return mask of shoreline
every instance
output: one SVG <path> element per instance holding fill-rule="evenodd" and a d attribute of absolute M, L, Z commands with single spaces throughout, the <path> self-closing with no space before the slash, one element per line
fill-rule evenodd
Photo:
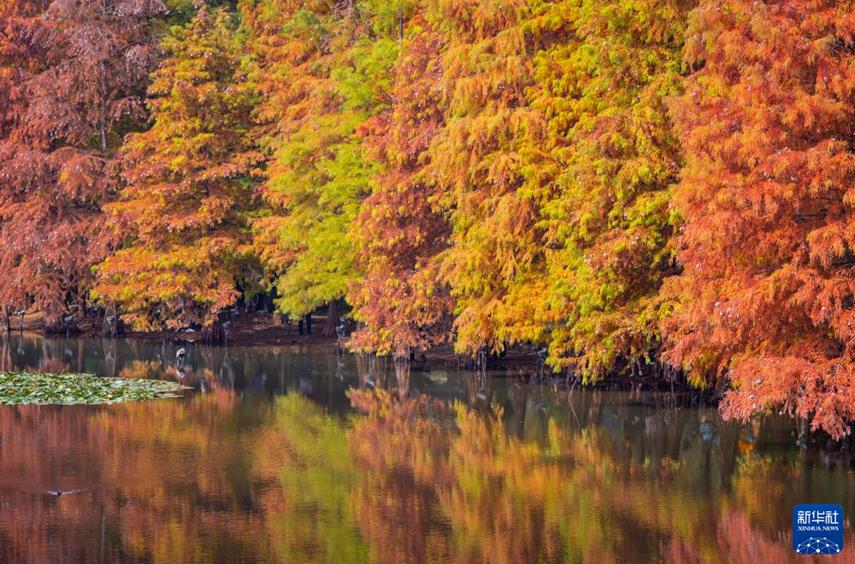
<path fill-rule="evenodd" d="M 326 316 L 322 314 L 312 315 L 312 335 L 300 334 L 297 322 L 284 323 L 280 315 L 267 312 L 242 312 L 233 319 L 226 333 L 225 344 L 205 343 L 202 331 L 181 331 L 159 332 L 125 331 L 114 338 L 147 341 L 167 341 L 177 344 L 217 347 L 256 347 L 297 346 L 338 347 L 338 337 L 322 335 L 322 330 L 326 322 Z M 543 365 L 531 348 L 513 347 L 500 357 L 489 357 L 487 370 L 495 376 L 560 383 L 575 387 L 582 386 L 580 381 L 563 373 L 555 373 Z M 697 394 L 702 397 L 707 396 L 707 403 L 718 403 L 714 390 L 697 390 L 681 380 L 671 382 L 651 375 L 631 377 L 613 374 L 598 382 L 583 386 L 591 389 L 620 390 L 639 390 Z M 76 329 L 67 333 L 45 332 L 41 313 L 27 314 L 20 324 L 13 322 L 11 334 L 26 333 L 47 338 L 78 338 L 91 339 L 112 338 L 104 335 L 101 324 L 97 320 L 86 319 L 79 323 Z M 409 366 L 416 371 L 428 371 L 432 368 L 453 368 L 477 372 L 478 368 L 474 360 L 456 353 L 451 345 L 443 345 L 417 354 Z M 391 357 L 378 357 L 390 362 L 394 362 Z"/>
<path fill-rule="evenodd" d="M 520 348 L 511 348 L 501 358 L 491 357 L 485 372 L 495 378 L 514 380 L 527 384 L 534 383 L 561 387 L 567 394 L 579 389 L 617 392 L 622 391 L 670 394 L 683 398 L 693 406 L 718 407 L 725 389 L 700 389 L 692 387 L 682 377 L 671 382 L 653 374 L 632 376 L 612 374 L 595 383 L 582 384 L 579 379 L 552 372 L 541 365 L 533 351 Z M 260 312 L 242 314 L 233 324 L 224 344 L 205 343 L 200 332 L 126 332 L 114 338 L 154 342 L 168 341 L 174 344 L 217 348 L 238 347 L 322 347 L 334 352 L 337 347 L 337 338 L 321 335 L 321 329 L 325 321 L 325 315 L 315 315 L 312 324 L 315 329 L 312 335 L 300 335 L 296 325 L 292 323 L 290 328 L 281 322 L 278 315 Z M 414 372 L 429 372 L 433 370 L 458 370 L 470 373 L 475 378 L 481 373 L 472 360 L 455 353 L 451 345 L 444 345 L 419 354 L 408 366 Z M 111 339 L 102 333 L 99 326 L 93 326 L 90 320 L 78 330 L 67 335 L 47 332 L 41 327 L 36 316 L 27 316 L 23 324 L 23 335 L 52 339 Z M 376 357 L 390 369 L 395 363 L 392 357 Z M 21 326 L 13 327 L 11 335 L 20 335 Z M 814 437 L 825 436 L 815 431 L 806 434 Z"/>
<path fill-rule="evenodd" d="M 264 312 L 251 312 L 238 315 L 231 323 L 231 327 L 226 333 L 226 341 L 223 345 L 205 343 L 203 331 L 139 331 L 125 330 L 114 337 L 121 338 L 157 341 L 167 340 L 175 342 L 182 341 L 192 344 L 208 344 L 212 346 L 270 346 L 300 344 L 336 344 L 336 337 L 323 335 L 321 331 L 326 320 L 324 316 L 313 316 L 311 335 L 300 334 L 297 323 L 283 324 L 278 315 Z M 21 331 L 42 336 L 46 338 L 111 338 L 105 334 L 101 324 L 91 319 L 86 319 L 79 322 L 74 329 L 65 333 L 61 332 L 45 331 L 42 315 L 38 312 L 25 315 L 20 322 L 16 320 L 12 322 L 11 333 L 15 334 Z"/>

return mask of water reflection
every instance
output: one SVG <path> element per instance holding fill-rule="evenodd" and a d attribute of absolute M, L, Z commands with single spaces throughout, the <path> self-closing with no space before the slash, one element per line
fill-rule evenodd
<path fill-rule="evenodd" d="M 195 388 L 204 393 L 218 389 L 236 390 L 241 393 L 280 395 L 296 390 L 336 410 L 346 410 L 349 406 L 345 394 L 348 384 L 343 377 L 347 374 L 351 384 L 356 382 L 355 358 L 324 347 L 279 346 L 275 347 L 238 347 L 232 348 L 197 346 L 180 343 L 127 339 L 48 339 L 25 334 L 0 337 L 0 370 L 88 373 L 112 377 L 162 379 L 174 380 Z"/>
<path fill-rule="evenodd" d="M 440 371 L 425 373 L 371 359 L 337 355 L 334 351 L 283 349 L 190 349 L 183 378 L 205 391 L 179 400 L 96 407 L 0 407 L 0 562 L 726 562 L 797 561 L 788 544 L 791 506 L 805 501 L 841 503 L 849 516 L 855 508 L 855 484 L 850 461 L 832 453 L 795 447 L 795 428 L 787 421 L 773 417 L 742 425 L 723 424 L 714 410 L 684 407 L 663 395 L 581 391 Z M 155 343 L 26 340 L 3 344 L 3 368 L 60 368 L 120 375 L 179 378 L 174 346 Z"/>

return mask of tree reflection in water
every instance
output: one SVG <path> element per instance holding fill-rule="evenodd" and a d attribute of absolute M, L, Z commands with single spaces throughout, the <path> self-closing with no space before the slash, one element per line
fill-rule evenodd
<path fill-rule="evenodd" d="M 372 550 L 372 560 L 379 562 L 455 561 L 460 562 L 746 562 L 797 560 L 789 546 L 789 522 L 792 505 L 805 491 L 837 499 L 852 499 L 852 483 L 840 479 L 804 484 L 807 469 L 753 453 L 760 424 L 743 428 L 718 425 L 714 414 L 698 410 L 675 410 L 642 416 L 633 413 L 633 405 L 609 403 L 609 394 L 584 394 L 574 406 L 586 425 L 581 428 L 562 425 L 537 405 L 525 413 L 539 413 L 546 429 L 535 438 L 521 438 L 509 432 L 501 409 L 475 409 L 458 402 L 453 408 L 421 397 L 401 397 L 381 391 L 351 392 L 351 400 L 369 415 L 357 421 L 349 436 L 356 463 L 368 473 L 354 491 L 354 512 Z M 801 482 L 805 487 L 797 494 L 792 485 Z M 536 421 L 526 421 L 527 435 Z"/>
<path fill-rule="evenodd" d="M 359 412 L 332 410 L 298 392 L 273 397 L 253 392 L 252 377 L 242 393 L 231 389 L 236 377 L 233 369 L 197 367 L 193 372 L 207 391 L 181 400 L 95 407 L 0 407 L 0 561 L 5 562 L 389 562 L 723 562 L 796 561 L 789 546 L 789 519 L 793 504 L 804 501 L 836 501 L 852 512 L 855 484 L 848 462 L 831 454 L 793 448 L 792 425 L 780 419 L 757 420 L 746 426 L 722 424 L 714 410 L 673 407 L 662 397 L 608 392 L 557 392 L 546 387 L 473 380 L 456 401 L 428 396 L 414 389 L 417 374 L 368 361 L 360 365 L 349 398 Z M 343 377 L 341 361 L 331 356 L 328 379 L 310 378 L 312 397 L 329 395 Z M 155 360 L 123 364 L 120 372 L 136 378 L 161 371 Z M 255 371 L 275 380 L 269 366 Z"/>

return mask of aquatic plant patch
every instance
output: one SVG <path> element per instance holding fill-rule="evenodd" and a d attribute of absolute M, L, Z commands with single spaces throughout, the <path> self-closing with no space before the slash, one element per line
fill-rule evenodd
<path fill-rule="evenodd" d="M 174 397 L 185 388 L 176 382 L 155 380 L 139 380 L 99 377 L 81 374 L 58 375 L 54 374 L 10 373 L 0 372 L 0 404 L 100 404 L 147 400 Z"/>

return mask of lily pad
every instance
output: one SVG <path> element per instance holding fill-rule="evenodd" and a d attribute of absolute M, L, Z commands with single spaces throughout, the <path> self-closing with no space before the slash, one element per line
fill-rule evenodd
<path fill-rule="evenodd" d="M 186 388 L 175 382 L 156 380 L 138 380 L 100 377 L 83 374 L 41 374 L 0 372 L 0 404 L 58 404 L 62 405 L 83 404 L 100 404 L 147 400 L 172 397 L 177 397 L 177 393 Z"/>

